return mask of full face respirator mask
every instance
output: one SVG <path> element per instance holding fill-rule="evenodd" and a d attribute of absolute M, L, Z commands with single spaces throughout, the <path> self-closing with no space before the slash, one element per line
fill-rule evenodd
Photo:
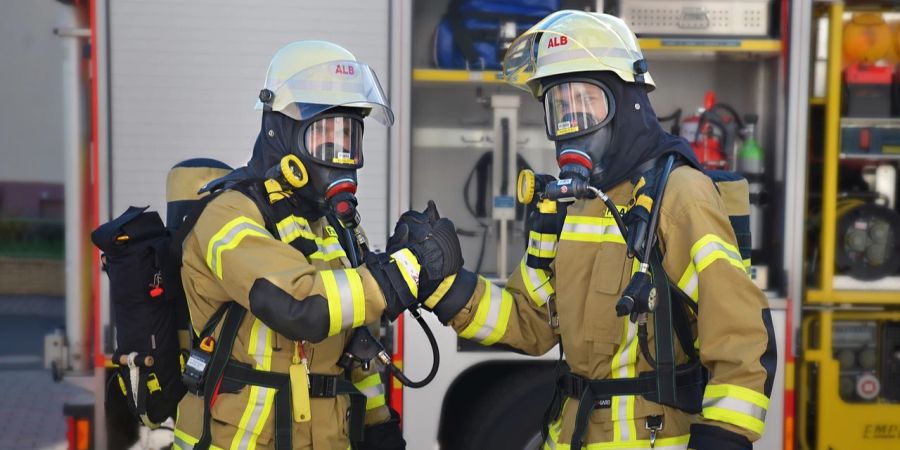
<path fill-rule="evenodd" d="M 362 140 L 364 128 L 362 115 L 349 107 L 340 110 L 318 115 L 309 121 L 303 121 L 294 131 L 292 141 L 297 151 L 283 157 L 279 164 L 269 169 L 266 175 L 296 190 L 299 195 L 316 202 L 320 208 L 330 210 L 346 227 L 355 228 L 359 223 L 359 216 L 356 208 L 358 203 L 355 194 L 357 190 L 357 170 L 363 166 Z"/>
<path fill-rule="evenodd" d="M 560 169 L 559 180 L 548 182 L 544 187 L 543 191 L 546 198 L 563 202 L 571 202 L 581 198 L 596 198 L 596 193 L 590 187 L 589 179 L 593 176 L 603 172 L 603 161 L 609 156 L 612 137 L 611 127 L 608 126 L 615 112 L 615 105 L 609 88 L 599 81 L 588 78 L 572 78 L 551 83 L 546 86 L 543 100 L 547 137 L 555 143 L 557 160 Z"/>

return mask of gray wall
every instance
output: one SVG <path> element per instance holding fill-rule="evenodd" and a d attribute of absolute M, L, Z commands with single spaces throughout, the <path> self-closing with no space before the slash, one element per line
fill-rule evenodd
<path fill-rule="evenodd" d="M 252 2 L 237 0 L 117 0 L 109 4 L 111 127 L 110 189 L 112 197 L 112 215 L 118 215 L 130 205 L 149 205 L 158 211 L 164 211 L 166 173 L 176 162 L 193 157 L 215 157 L 235 167 L 245 165 L 260 127 L 260 112 L 254 110 L 255 99 L 262 87 L 270 58 L 283 44 L 302 39 L 325 39 L 344 46 L 375 70 L 384 88 L 390 86 L 389 62 L 388 1 L 333 0 L 326 2 L 287 0 Z M 373 244 L 382 245 L 387 236 L 388 129 L 373 121 L 367 121 L 365 140 L 365 166 L 359 173 L 360 184 L 359 197 L 361 219 Z"/>
<path fill-rule="evenodd" d="M 63 138 L 60 126 L 64 115 L 59 103 L 62 96 L 63 40 L 53 34 L 54 27 L 61 23 L 70 23 L 72 8 L 51 0 L 0 0 L 0 181 L 13 182 L 63 182 Z"/>

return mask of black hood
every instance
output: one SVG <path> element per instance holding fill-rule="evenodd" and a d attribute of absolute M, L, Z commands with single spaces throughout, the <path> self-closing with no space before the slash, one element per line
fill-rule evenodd
<path fill-rule="evenodd" d="M 623 82 L 617 75 L 610 72 L 594 72 L 587 75 L 603 83 L 611 90 L 616 106 L 614 116 L 608 125 L 611 129 L 610 151 L 599 164 L 603 169 L 603 175 L 596 174 L 591 177 L 592 184 L 605 191 L 632 177 L 644 163 L 671 152 L 676 152 L 682 155 L 685 163 L 700 169 L 693 150 L 685 139 L 669 134 L 662 128 L 650 103 L 646 89 L 643 85 Z"/>
<path fill-rule="evenodd" d="M 287 116 L 277 112 L 263 111 L 261 128 L 253 149 L 251 157 L 247 164 L 248 174 L 253 177 L 264 178 L 267 170 L 280 163 L 281 159 L 292 152 L 295 136 L 303 125 L 301 121 L 296 121 Z M 272 136 L 268 135 L 271 130 Z"/>
<path fill-rule="evenodd" d="M 304 129 L 321 116 L 315 116 L 307 120 L 298 121 L 278 112 L 263 112 L 261 128 L 246 170 L 249 177 L 265 179 L 269 170 L 280 165 L 281 159 L 288 154 L 297 155 L 305 166 L 310 180 L 303 188 L 295 189 L 292 197 L 305 203 L 310 203 L 323 212 L 330 209 L 327 192 L 341 181 L 349 181 L 354 191 L 357 181 L 356 168 L 337 168 L 324 165 L 310 157 L 307 152 L 299 147 L 302 141 L 301 137 Z M 348 109 L 344 112 L 360 114 L 355 110 Z M 332 112 L 345 111 L 336 107 Z"/>

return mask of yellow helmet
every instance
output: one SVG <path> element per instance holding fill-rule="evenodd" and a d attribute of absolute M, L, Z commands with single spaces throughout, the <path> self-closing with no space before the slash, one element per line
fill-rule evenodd
<path fill-rule="evenodd" d="M 264 86 L 255 109 L 280 112 L 296 120 L 305 120 L 325 111 L 340 106 L 366 109 L 369 116 L 388 126 L 393 123 L 393 114 L 383 90 L 373 70 L 367 65 L 358 61 L 354 55 L 341 46 L 325 41 L 297 41 L 282 47 L 273 57 L 269 65 Z"/>
<path fill-rule="evenodd" d="M 647 66 L 634 34 L 621 19 L 611 15 L 573 10 L 562 10 L 549 15 L 520 36 L 512 43 L 503 60 L 503 76 L 509 84 L 531 92 L 537 99 L 543 96 L 541 79 L 556 75 L 593 71 L 611 71 L 625 82 L 644 83 L 650 91 L 656 87 L 647 70 Z"/>

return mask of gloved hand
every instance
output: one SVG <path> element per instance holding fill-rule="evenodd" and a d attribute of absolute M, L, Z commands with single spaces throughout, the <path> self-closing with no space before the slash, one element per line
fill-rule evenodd
<path fill-rule="evenodd" d="M 385 299 L 385 316 L 391 321 L 395 320 L 403 311 L 418 304 L 415 293 L 410 287 L 396 263 L 388 253 L 381 253 L 367 252 L 365 256 L 365 265 L 368 270 L 378 285 Z"/>
<path fill-rule="evenodd" d="M 629 209 L 623 217 L 623 221 L 627 229 L 625 239 L 629 257 L 643 257 L 645 244 L 648 238 L 648 232 L 651 212 L 653 207 L 653 199 L 655 195 L 657 178 L 651 169 L 636 179 L 631 201 L 629 203 Z"/>
<path fill-rule="evenodd" d="M 402 431 L 400 427 L 400 418 L 398 413 L 390 407 L 391 418 L 386 422 L 365 427 L 364 440 L 358 443 L 356 448 L 360 450 L 403 450 L 407 447 L 402 435 Z"/>
<path fill-rule="evenodd" d="M 406 247 L 411 243 L 419 243 L 424 241 L 433 226 L 440 218 L 433 200 L 429 200 L 426 209 L 422 212 L 410 210 L 402 214 L 395 227 L 394 232 L 389 238 L 387 242 L 387 252 L 392 253 Z"/>
<path fill-rule="evenodd" d="M 375 254 L 370 252 L 366 257 L 367 266 L 381 288 L 386 300 L 386 315 L 392 321 L 403 311 L 428 298 L 445 278 L 458 272 L 463 264 L 460 245 L 453 223 L 448 219 L 440 217 L 433 202 L 429 201 L 428 206 L 424 212 L 410 211 L 403 214 L 395 227 L 394 234 L 389 238 L 387 247 L 388 253 Z"/>
<path fill-rule="evenodd" d="M 690 439 L 688 445 L 688 450 L 752 450 L 753 446 L 749 439 L 739 434 L 725 430 L 716 426 L 703 424 L 693 424 L 690 428 Z"/>
<path fill-rule="evenodd" d="M 536 269 L 549 270 L 551 262 L 555 259 L 559 236 L 565 220 L 567 204 L 549 200 L 541 200 L 530 213 L 526 221 L 526 225 L 528 232 L 528 243 L 526 261 L 527 266 Z"/>
<path fill-rule="evenodd" d="M 420 268 L 418 276 L 418 298 L 423 301 L 433 292 L 439 283 L 447 277 L 458 272 L 464 263 L 455 227 L 449 219 L 441 218 L 433 201 L 429 201 L 425 210 L 421 212 L 411 210 L 401 215 L 394 232 L 388 241 L 388 252 L 394 254 L 406 247 L 413 254 Z"/>

